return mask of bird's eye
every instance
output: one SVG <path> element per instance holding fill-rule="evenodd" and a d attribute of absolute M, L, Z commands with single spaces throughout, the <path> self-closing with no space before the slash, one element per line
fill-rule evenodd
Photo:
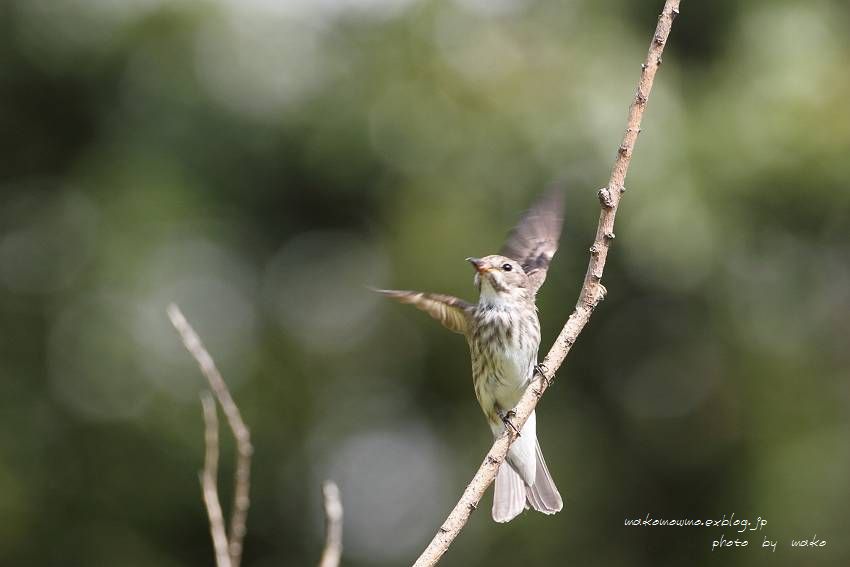
<path fill-rule="evenodd" d="M 504 263 L 502 267 L 502 270 L 508 272 L 512 270 L 512 265 L 508 263 Z"/>

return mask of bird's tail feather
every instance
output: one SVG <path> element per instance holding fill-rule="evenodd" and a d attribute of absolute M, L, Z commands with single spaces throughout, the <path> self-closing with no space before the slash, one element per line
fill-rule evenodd
<path fill-rule="evenodd" d="M 538 442 L 535 441 L 536 464 L 534 483 L 530 485 L 526 484 L 521 476 L 510 462 L 505 462 L 500 466 L 495 482 L 492 516 L 494 521 L 502 523 L 510 521 L 529 507 L 545 514 L 553 514 L 560 511 L 563 506 L 562 498 L 555 485 L 547 466 Z"/>
<path fill-rule="evenodd" d="M 537 459 L 535 454 L 537 445 L 536 424 L 536 413 L 532 412 L 523 427 L 520 434 L 511 446 L 507 455 L 507 461 L 520 476 L 526 485 L 530 485 L 535 482 L 536 474 L 536 465 Z"/>
<path fill-rule="evenodd" d="M 493 520 L 501 523 L 508 522 L 521 513 L 526 507 L 526 486 L 521 477 L 508 462 L 504 462 L 500 467 L 496 477 L 495 483 L 492 513 Z"/>
<path fill-rule="evenodd" d="M 528 501 L 532 508 L 540 512 L 547 514 L 553 514 L 561 510 L 563 506 L 562 498 L 555 485 L 544 459 L 539 443 L 536 444 L 536 474 L 534 484 L 526 488 L 526 493 Z"/>

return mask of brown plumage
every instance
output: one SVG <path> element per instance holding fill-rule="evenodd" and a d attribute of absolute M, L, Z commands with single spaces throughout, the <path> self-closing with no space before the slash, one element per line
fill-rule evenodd
<path fill-rule="evenodd" d="M 468 259 L 476 271 L 474 282 L 480 293 L 478 303 L 472 304 L 448 295 L 410 291 L 376 290 L 400 302 L 411 304 L 426 312 L 454 332 L 464 334 L 470 348 L 473 383 L 477 399 L 495 436 L 504 434 L 506 416 L 516 406 L 533 375 L 540 342 L 540 331 L 535 300 L 537 292 L 545 280 L 549 264 L 556 251 L 562 223 L 562 197 L 559 191 L 550 191 L 535 203 L 509 235 L 499 255 Z M 496 479 L 492 517 L 499 522 L 509 521 L 528 507 L 549 514 L 562 509 L 562 500 L 551 478 L 537 440 L 536 431 L 536 415 L 532 413 L 507 455 L 507 466 L 501 466 Z"/>
<path fill-rule="evenodd" d="M 553 189 L 546 193 L 526 213 L 510 233 L 499 254 L 517 260 L 530 280 L 535 294 L 545 280 L 549 265 L 557 249 L 562 226 L 563 195 L 561 191 Z"/>
<path fill-rule="evenodd" d="M 403 303 L 410 304 L 427 313 L 447 328 L 455 333 L 466 334 L 468 327 L 469 317 L 474 309 L 473 305 L 450 295 L 402 290 L 382 290 L 378 289 L 377 292 Z"/>

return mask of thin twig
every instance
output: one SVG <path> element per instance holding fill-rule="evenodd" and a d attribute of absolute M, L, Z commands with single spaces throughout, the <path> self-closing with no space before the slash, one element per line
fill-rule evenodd
<path fill-rule="evenodd" d="M 205 391 L 201 394 L 201 398 L 205 427 L 205 452 L 204 467 L 200 475 L 203 497 L 207 511 L 217 567 L 232 567 L 224 523 L 224 519 L 217 488 L 217 474 L 219 450 L 218 425 L 218 420 L 215 402 L 210 392 Z"/>
<path fill-rule="evenodd" d="M 343 508 L 340 499 L 339 489 L 333 481 L 325 481 L 322 486 L 323 502 L 325 519 L 326 539 L 325 546 L 318 567 L 337 567 L 341 559 L 342 547 L 342 524 Z"/>
<path fill-rule="evenodd" d="M 678 14 L 680 0 L 666 0 L 641 71 L 639 85 L 629 109 L 627 128 L 618 150 L 607 187 L 599 190 L 598 196 L 602 208 L 594 241 L 590 249 L 591 256 L 578 301 L 576 306 L 541 365 L 545 373 L 538 372 L 515 409 L 514 425 L 520 430 L 553 380 L 555 373 L 561 365 L 596 307 L 606 293 L 601 281 L 609 247 L 614 237 L 613 226 L 636 139 L 640 131 L 641 120 L 673 21 Z M 515 430 L 506 427 L 506 434 L 496 440 L 460 499 L 428 546 L 413 566 L 424 567 L 436 564 L 465 525 L 486 490 L 493 481 L 516 435 Z"/>
<path fill-rule="evenodd" d="M 168 306 L 167 311 L 172 324 L 179 333 L 186 348 L 197 361 L 225 415 L 236 442 L 236 466 L 234 476 L 234 497 L 230 523 L 229 554 L 231 567 L 240 567 L 244 538 L 246 531 L 246 518 L 250 503 L 250 467 L 253 450 L 250 438 L 250 432 L 242 419 L 241 414 L 211 356 L 205 348 L 197 334 L 188 322 L 176 304 L 172 303 Z"/>

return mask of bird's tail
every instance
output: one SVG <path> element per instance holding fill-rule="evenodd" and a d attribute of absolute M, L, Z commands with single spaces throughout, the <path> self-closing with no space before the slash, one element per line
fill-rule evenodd
<path fill-rule="evenodd" d="M 502 523 L 510 521 L 522 512 L 526 506 L 526 486 L 521 477 L 508 462 L 503 462 L 499 469 L 495 482 L 492 516 L 494 521 Z"/>
<path fill-rule="evenodd" d="M 536 437 L 536 415 L 532 413 L 522 430 L 521 435 L 511 447 L 506 460 L 499 469 L 495 483 L 492 516 L 496 522 L 508 522 L 529 507 L 547 514 L 552 514 L 561 510 L 563 506 L 562 499 L 549 472 Z"/>
<path fill-rule="evenodd" d="M 547 466 L 538 441 L 536 444 L 536 474 L 534 484 L 526 488 L 526 494 L 528 501 L 533 509 L 546 514 L 553 514 L 561 510 L 563 506 L 562 498 L 554 483 Z"/>

